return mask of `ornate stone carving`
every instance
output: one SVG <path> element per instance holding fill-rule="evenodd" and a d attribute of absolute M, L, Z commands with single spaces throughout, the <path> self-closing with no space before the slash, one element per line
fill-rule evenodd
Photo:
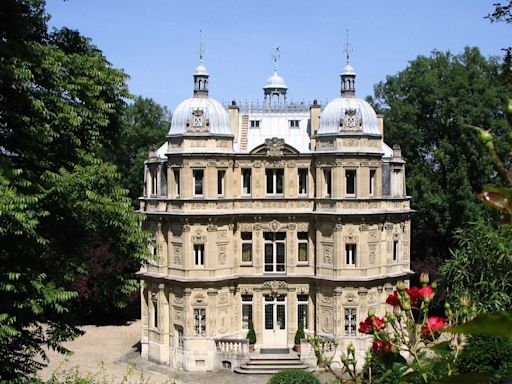
<path fill-rule="evenodd" d="M 218 246 L 218 262 L 220 265 L 224 265 L 226 262 L 226 247 L 225 245 L 222 245 Z"/>
<path fill-rule="evenodd" d="M 225 293 L 221 293 L 218 297 L 218 303 L 221 305 L 226 304 L 228 301 L 228 295 Z"/>
<path fill-rule="evenodd" d="M 253 163 L 253 167 L 256 168 L 261 168 L 262 165 L 260 161 L 256 161 Z"/>
<path fill-rule="evenodd" d="M 261 180 L 260 178 L 256 178 L 255 183 L 256 187 L 258 187 L 258 189 L 261 185 Z"/>
<path fill-rule="evenodd" d="M 207 230 L 208 232 L 212 232 L 217 231 L 217 227 L 216 225 L 212 223 L 211 219 L 209 219 L 209 222 L 207 226 Z"/>
<path fill-rule="evenodd" d="M 294 178 L 290 178 L 288 184 L 290 188 L 293 188 L 295 184 Z"/>
<path fill-rule="evenodd" d="M 388 222 L 387 221 L 384 225 L 384 228 L 388 231 L 394 230 L 393 229 L 394 225 L 392 223 Z"/>
<path fill-rule="evenodd" d="M 360 164 L 361 167 L 368 167 L 368 165 L 369 165 L 367 161 L 361 161 Z"/>
<path fill-rule="evenodd" d="M 265 140 L 266 151 L 266 155 L 269 157 L 279 157 L 283 156 L 283 151 L 285 142 L 284 139 L 276 138 L 278 137 L 273 137 L 273 138 Z"/>
<path fill-rule="evenodd" d="M 225 230 L 219 230 L 217 233 L 217 237 L 218 241 L 227 241 L 227 231 Z"/>
<path fill-rule="evenodd" d="M 196 234 L 192 236 L 192 242 L 199 243 L 204 243 L 206 240 L 206 235 L 205 237 L 201 229 L 197 229 L 195 233 Z"/>
<path fill-rule="evenodd" d="M 182 251 L 181 246 L 174 246 L 174 258 L 173 260 L 174 264 L 178 265 L 182 265 Z"/>
<path fill-rule="evenodd" d="M 399 240 L 400 238 L 400 234 L 396 232 L 394 233 L 393 234 L 393 240 Z"/>
<path fill-rule="evenodd" d="M 374 265 L 376 261 L 376 244 L 370 244 L 369 247 L 369 264 Z"/>
<path fill-rule="evenodd" d="M 297 226 L 297 230 L 301 232 L 305 232 L 308 231 L 308 223 L 299 223 Z"/>
<path fill-rule="evenodd" d="M 228 224 L 228 227 L 229 231 L 233 232 L 234 228 L 235 228 L 234 224 L 230 223 L 232 224 Z"/>
<path fill-rule="evenodd" d="M 359 226 L 359 231 L 361 232 L 370 230 L 369 229 L 369 225 L 364 223 Z"/>
<path fill-rule="evenodd" d="M 377 231 L 375 230 L 370 230 L 369 232 L 368 239 L 370 242 L 373 241 L 378 241 Z"/>
<path fill-rule="evenodd" d="M 402 157 L 401 154 L 401 149 L 399 144 L 394 144 L 392 150 L 393 148 L 393 156 L 398 158 Z"/>
<path fill-rule="evenodd" d="M 333 247 L 329 245 L 324 245 L 323 248 L 323 258 L 322 260 L 324 264 L 328 265 L 332 265 L 333 263 Z"/>
<path fill-rule="evenodd" d="M 297 227 L 298 226 L 294 223 L 289 223 L 288 225 L 288 229 L 291 230 L 295 230 Z"/>
<path fill-rule="evenodd" d="M 281 226 L 281 224 L 276 220 L 272 220 L 269 224 L 269 226 L 270 230 L 274 232 L 278 232 Z"/>
<path fill-rule="evenodd" d="M 322 331 L 327 333 L 333 331 L 333 313 L 332 309 L 323 309 L 321 313 L 321 317 Z"/>
<path fill-rule="evenodd" d="M 372 304 L 376 302 L 376 295 L 374 293 L 370 293 L 372 294 L 369 294 L 368 299 L 368 303 Z"/>
<path fill-rule="evenodd" d="M 269 281 L 265 281 L 262 285 L 262 289 L 270 289 L 272 293 L 273 294 L 277 294 L 279 289 L 280 290 L 288 290 L 288 284 L 284 281 L 273 280 Z"/>
<path fill-rule="evenodd" d="M 345 114 L 342 118 L 340 122 L 340 131 L 357 131 L 361 130 L 362 126 L 362 121 L 361 112 L 357 109 L 350 109 L 345 109 Z"/>
<path fill-rule="evenodd" d="M 357 243 L 358 241 L 358 236 L 352 235 L 351 234 L 344 236 L 345 243 L 346 242 L 353 243 Z"/>
<path fill-rule="evenodd" d="M 190 230 L 190 226 L 187 220 L 182 226 L 182 232 L 189 232 Z"/>

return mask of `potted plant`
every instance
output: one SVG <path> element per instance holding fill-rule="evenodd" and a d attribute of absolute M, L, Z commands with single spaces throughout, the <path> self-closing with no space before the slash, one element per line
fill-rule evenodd
<path fill-rule="evenodd" d="M 249 341 L 249 352 L 253 352 L 254 350 L 254 346 L 256 342 L 256 334 L 253 325 L 252 320 L 249 324 L 249 330 L 246 337 Z"/>
<path fill-rule="evenodd" d="M 301 351 L 301 347 L 300 342 L 301 344 L 301 339 L 305 338 L 304 329 L 303 325 L 301 324 L 299 324 L 299 326 L 295 334 L 294 342 L 295 344 L 293 350 L 300 353 Z"/>

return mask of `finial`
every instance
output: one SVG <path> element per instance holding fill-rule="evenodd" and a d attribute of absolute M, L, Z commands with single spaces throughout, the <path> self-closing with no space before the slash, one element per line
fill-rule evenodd
<path fill-rule="evenodd" d="M 353 51 L 353 47 L 352 46 L 349 42 L 349 31 L 350 30 L 346 29 L 346 43 L 344 51 L 346 54 L 346 61 L 348 65 L 350 61 L 350 55 Z"/>
<path fill-rule="evenodd" d="M 202 29 L 200 29 L 199 32 L 199 56 L 200 62 L 202 62 L 204 53 L 205 53 L 205 47 L 203 46 L 202 39 Z"/>
<path fill-rule="evenodd" d="M 273 54 L 271 55 L 274 62 L 274 72 L 277 72 L 277 63 L 280 57 L 280 48 L 275 46 Z"/>

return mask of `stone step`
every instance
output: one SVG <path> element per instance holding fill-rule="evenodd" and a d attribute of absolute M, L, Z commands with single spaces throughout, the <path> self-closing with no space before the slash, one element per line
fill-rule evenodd
<path fill-rule="evenodd" d="M 301 361 L 296 353 L 280 354 L 258 354 L 254 353 L 249 355 L 249 359 L 238 368 L 233 369 L 236 373 L 245 374 L 273 374 L 282 370 L 295 369 L 302 369 L 313 373 L 315 369 L 305 364 Z"/>
<path fill-rule="evenodd" d="M 277 369 L 273 368 L 266 368 L 262 367 L 257 369 L 245 369 L 241 367 L 239 368 L 235 368 L 234 371 L 235 373 L 244 374 L 267 374 L 271 375 L 276 373 L 277 372 L 288 369 L 297 369 L 296 367 L 290 368 L 281 368 Z M 316 369 L 308 366 L 305 366 L 304 370 L 310 372 L 314 372 L 315 370 Z"/>
<path fill-rule="evenodd" d="M 246 363 L 248 365 L 303 365 L 302 361 L 298 360 L 277 360 L 267 359 L 263 360 L 247 360 Z"/>
<path fill-rule="evenodd" d="M 253 353 L 249 355 L 250 360 L 299 360 L 299 358 L 298 354 L 294 353 L 282 354 L 259 354 Z"/>

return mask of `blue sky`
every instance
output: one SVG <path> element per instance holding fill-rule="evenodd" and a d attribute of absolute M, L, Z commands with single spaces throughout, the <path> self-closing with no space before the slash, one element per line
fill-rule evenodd
<path fill-rule="evenodd" d="M 78 30 L 100 48 L 112 64 L 130 74 L 129 86 L 132 93 L 151 98 L 172 110 L 182 100 L 192 95 L 192 73 L 198 61 L 199 30 L 203 29 L 203 41 L 206 47 L 205 62 L 210 74 L 210 95 L 221 101 L 227 102 L 234 98 L 241 101 L 262 99 L 262 88 L 274 69 L 271 57 L 273 47 L 279 46 L 282 51 L 278 69 L 288 85 L 288 98 L 296 101 L 329 100 L 339 96 L 339 74 L 345 63 L 344 48 L 348 27 L 353 50 L 351 61 L 358 75 L 356 82 L 357 94 L 361 98 L 373 93 L 373 85 L 405 68 L 408 62 L 420 55 L 429 55 L 433 49 L 460 53 L 464 46 L 478 46 L 484 55 L 502 55 L 501 48 L 512 46 L 512 25 L 491 23 L 483 17 L 492 10 L 493 0 L 432 0 L 428 1 L 398 0 L 293 0 L 288 1 L 204 0 L 183 1 L 171 0 L 47 0 L 47 10 L 52 16 L 51 27 L 67 26 Z"/>

